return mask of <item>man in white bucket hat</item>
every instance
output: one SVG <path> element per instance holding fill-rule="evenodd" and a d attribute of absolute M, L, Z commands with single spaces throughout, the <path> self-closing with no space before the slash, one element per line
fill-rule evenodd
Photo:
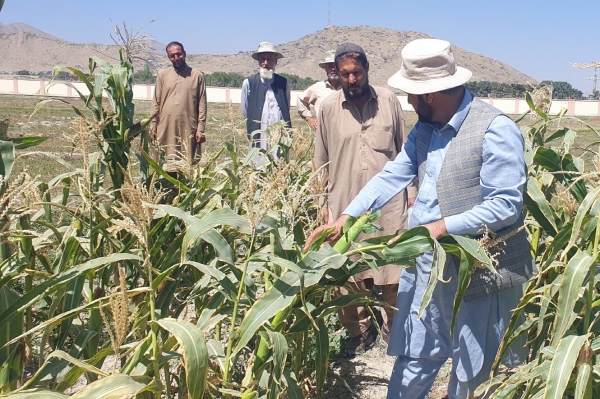
<path fill-rule="evenodd" d="M 495 232 L 502 243 L 491 249 L 498 262 L 496 275 L 484 269 L 475 269 L 458 314 L 452 340 L 450 332 L 454 298 L 457 288 L 457 260 L 448 255 L 444 269 L 444 283 L 438 283 L 432 295 L 431 302 L 419 319 L 418 313 L 431 271 L 433 256 L 430 252 L 418 256 L 416 268 L 406 268 L 401 275 L 397 303 L 388 354 L 397 357 L 388 388 L 388 398 L 426 398 L 438 372 L 448 358 L 453 359 L 448 391 L 449 398 L 473 398 L 475 388 L 488 379 L 496 353 L 511 316 L 522 295 L 522 285 L 535 272 L 521 215 L 526 178 L 524 158 L 524 140 L 517 126 L 497 109 L 473 97 L 463 86 L 471 76 L 471 71 L 456 66 L 449 42 L 433 39 L 418 39 L 406 45 L 402 52 L 401 70 L 389 79 L 389 84 L 408 93 L 408 100 L 415 110 L 419 118 L 400 154 L 366 185 L 335 222 L 322 227 L 334 229 L 327 239 L 336 240 L 347 216 L 358 216 L 366 211 L 379 209 L 414 180 L 419 179 L 419 191 L 408 226 L 424 225 L 437 240 L 446 233 L 477 236 L 488 230 Z M 513 368 L 525 359 L 527 352 L 522 340 L 514 343 L 504 354 L 503 362 Z M 307 246 L 321 233 L 320 227 L 309 238 Z"/>
<path fill-rule="evenodd" d="M 268 150 L 268 139 L 267 134 L 263 132 L 271 125 L 283 120 L 291 128 L 290 107 L 290 88 L 287 79 L 275 73 L 275 68 L 278 60 L 284 57 L 271 42 L 260 42 L 257 51 L 252 54 L 252 58 L 258 61 L 259 72 L 245 79 L 243 83 L 241 96 L 242 112 L 247 121 L 247 133 L 252 146 Z"/>
<path fill-rule="evenodd" d="M 326 97 L 341 88 L 341 83 L 335 63 L 335 49 L 327 52 L 324 60 L 318 65 L 326 71 L 327 78 L 312 85 L 303 92 L 297 98 L 297 109 L 300 116 L 306 121 L 314 132 L 317 128 L 317 117 L 311 113 L 310 106 L 313 105 L 315 109 L 315 115 L 318 115 L 321 103 Z"/>

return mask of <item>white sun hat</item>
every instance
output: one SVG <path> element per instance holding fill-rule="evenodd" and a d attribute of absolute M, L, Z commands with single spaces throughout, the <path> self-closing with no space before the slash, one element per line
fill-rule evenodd
<path fill-rule="evenodd" d="M 388 80 L 388 85 L 408 93 L 417 95 L 421 94 L 434 93 L 462 85 L 471 78 L 472 72 L 465 68 L 456 66 L 450 43 L 444 40 L 432 39 L 417 39 L 407 44 L 401 52 L 402 62 L 401 69 Z"/>
<path fill-rule="evenodd" d="M 319 65 L 322 68 L 326 68 L 327 64 L 330 64 L 335 62 L 335 50 L 329 50 L 331 51 L 327 51 L 324 61 L 320 62 Z"/>
<path fill-rule="evenodd" d="M 261 42 L 260 44 L 259 42 L 258 50 L 252 54 L 252 58 L 256 60 L 258 60 L 258 54 L 260 53 L 264 53 L 268 52 L 277 54 L 277 59 L 280 59 L 284 57 L 281 53 L 277 51 L 275 45 L 269 42 Z"/>

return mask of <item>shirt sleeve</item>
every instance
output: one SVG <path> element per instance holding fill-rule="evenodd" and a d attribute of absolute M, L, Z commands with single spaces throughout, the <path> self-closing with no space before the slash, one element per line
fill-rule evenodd
<path fill-rule="evenodd" d="M 162 75 L 159 73 L 157 76 L 155 87 L 153 100 L 152 105 L 152 114 L 154 117 L 150 127 L 150 131 L 155 134 L 157 129 L 157 125 L 159 120 L 159 114 L 161 107 L 161 102 L 162 80 Z"/>
<path fill-rule="evenodd" d="M 323 109 L 321 109 L 318 119 L 317 129 L 315 134 L 314 145 L 314 160 L 315 168 L 318 169 L 329 162 L 328 152 L 327 129 L 325 122 L 324 124 L 325 119 L 323 116 Z"/>
<path fill-rule="evenodd" d="M 314 145 L 314 156 L 313 160 L 315 169 L 317 170 L 323 167 L 325 173 L 324 178 L 327 183 L 329 179 L 329 169 L 328 164 L 329 160 L 328 151 L 327 128 L 324 123 L 323 110 L 321 109 L 318 115 L 318 119 L 317 130 L 315 134 Z M 319 198 L 318 202 L 321 207 L 326 205 L 328 197 L 328 187 L 325 187 L 323 196 Z"/>
<path fill-rule="evenodd" d="M 383 169 L 370 180 L 343 212 L 343 214 L 357 217 L 370 210 L 375 211 L 380 209 L 384 206 L 396 195 L 405 189 L 417 177 L 416 144 L 416 131 L 413 129 L 407 138 L 407 140 L 398 156 L 392 161 L 387 162 Z"/>
<path fill-rule="evenodd" d="M 313 116 L 310 110 L 310 104 L 314 104 L 315 100 L 312 88 L 312 85 L 299 95 L 298 96 L 296 102 L 298 113 L 303 119 L 308 118 Z"/>
<path fill-rule="evenodd" d="M 199 81 L 199 90 L 198 113 L 198 120 L 197 131 L 203 133 L 205 132 L 206 125 L 207 109 L 206 83 L 202 74 L 200 72 Z"/>
<path fill-rule="evenodd" d="M 396 96 L 394 96 L 393 105 L 392 109 L 394 113 L 395 131 L 395 143 L 399 153 L 400 152 L 404 143 L 407 141 L 407 132 L 400 102 Z M 417 184 L 415 179 L 406 188 L 407 193 L 407 198 L 417 198 Z"/>
<path fill-rule="evenodd" d="M 483 162 L 480 174 L 480 182 L 483 202 L 468 211 L 444 218 L 448 233 L 476 235 L 483 233 L 484 226 L 493 231 L 497 231 L 516 222 L 522 210 L 523 204 L 523 192 L 526 182 L 526 174 L 524 158 L 524 138 L 515 123 L 506 116 L 498 116 L 492 122 L 483 138 Z"/>
<path fill-rule="evenodd" d="M 247 109 L 249 90 L 249 83 L 247 78 L 243 82 L 242 86 L 241 95 L 241 103 L 242 113 L 245 118 L 247 118 Z"/>

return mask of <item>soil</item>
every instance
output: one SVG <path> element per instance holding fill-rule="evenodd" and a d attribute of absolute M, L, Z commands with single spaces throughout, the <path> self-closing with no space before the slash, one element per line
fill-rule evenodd
<path fill-rule="evenodd" d="M 348 399 L 349 397 L 365 399 L 380 399 L 386 397 L 389 379 L 394 365 L 395 358 L 386 354 L 387 345 L 379 340 L 376 344 L 363 355 L 352 357 L 339 357 L 330 360 L 330 373 L 321 397 L 331 399 Z M 448 362 L 442 368 L 429 394 L 428 399 L 442 399 L 446 397 L 448 381 L 452 363 Z M 315 394 L 312 398 L 318 398 Z"/>

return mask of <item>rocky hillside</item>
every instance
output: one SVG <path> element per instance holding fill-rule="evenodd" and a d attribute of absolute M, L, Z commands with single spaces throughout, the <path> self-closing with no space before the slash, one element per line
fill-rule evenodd
<path fill-rule="evenodd" d="M 316 79 L 324 78 L 324 72 L 317 65 L 327 50 L 334 49 L 340 43 L 348 41 L 358 43 L 365 49 L 371 66 L 369 75 L 371 83 L 377 85 L 385 85 L 387 79 L 399 69 L 401 63 L 400 50 L 411 40 L 430 37 L 422 33 L 361 26 L 356 27 L 333 27 L 321 30 L 294 41 L 277 45 L 286 58 L 279 60 L 278 71 Z M 86 69 L 89 56 L 94 55 L 107 59 L 119 56 L 116 46 L 93 44 L 76 44 L 52 37 L 24 24 L 0 25 L 0 46 L 3 50 L 3 56 L 0 60 L 0 71 L 15 71 L 25 69 L 35 72 L 51 70 L 55 65 L 64 64 Z M 458 63 L 472 71 L 474 80 L 494 81 L 508 83 L 535 83 L 534 79 L 502 62 L 455 46 L 454 51 Z M 251 52 L 240 52 L 236 54 L 188 54 L 188 64 L 206 73 L 221 71 L 250 75 L 256 71 L 256 63 L 250 56 Z M 162 54 L 162 44 L 154 42 L 153 46 L 155 50 L 148 53 L 148 59 L 153 59 L 158 68 L 168 66 L 168 60 Z"/>

